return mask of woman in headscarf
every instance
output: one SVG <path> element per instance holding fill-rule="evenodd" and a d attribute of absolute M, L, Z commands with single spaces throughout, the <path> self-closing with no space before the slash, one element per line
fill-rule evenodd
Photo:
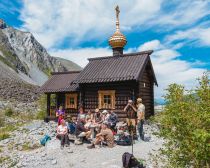
<path fill-rule="evenodd" d="M 61 123 L 61 120 L 64 119 L 65 113 L 65 109 L 64 111 L 63 106 L 60 106 L 58 110 L 56 110 L 56 117 L 58 118 L 57 122 L 58 120 L 58 125 L 62 124 Z"/>

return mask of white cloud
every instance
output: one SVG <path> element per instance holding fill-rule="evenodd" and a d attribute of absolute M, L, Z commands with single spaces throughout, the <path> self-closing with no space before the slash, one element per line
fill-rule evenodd
<path fill-rule="evenodd" d="M 82 48 L 78 49 L 74 49 L 58 50 L 52 50 L 48 52 L 53 56 L 64 58 L 68 60 L 70 60 L 76 63 L 82 67 L 84 67 L 86 66 L 88 62 L 88 58 L 93 58 L 97 57 L 110 56 L 112 55 L 112 50 L 107 48 Z"/>
<path fill-rule="evenodd" d="M 195 45 L 206 46 L 210 46 L 210 28 L 206 28 L 196 27 L 197 28 L 193 28 L 183 31 L 178 31 L 174 34 L 172 35 L 168 35 L 165 39 L 166 43 L 168 44 L 172 44 L 177 43 L 177 45 L 179 45 L 181 41 L 181 46 L 178 47 L 180 47 L 187 43 L 191 43 Z"/>
<path fill-rule="evenodd" d="M 163 89 L 166 89 L 169 84 L 173 83 L 184 84 L 188 89 L 195 85 L 196 83 L 196 78 L 202 75 L 202 74 L 205 70 L 206 69 L 198 68 L 194 68 L 197 64 L 201 65 L 201 62 L 188 62 L 184 60 L 179 59 L 180 55 L 177 51 L 172 49 L 168 49 L 165 45 L 161 44 L 159 40 L 152 40 L 154 41 L 147 42 L 143 44 L 138 48 L 141 49 L 145 49 L 145 46 L 148 46 L 149 48 L 154 50 L 154 52 L 151 57 L 151 58 L 156 76 L 158 81 L 159 86 L 155 89 L 155 94 L 156 98 L 161 98 L 161 96 L 165 93 Z M 156 44 L 158 45 L 153 45 Z"/>
<path fill-rule="evenodd" d="M 146 42 L 140 46 L 139 46 L 138 50 L 140 51 L 149 50 L 156 50 L 162 48 L 162 47 L 159 40 L 151 40 L 153 41 Z"/>
<path fill-rule="evenodd" d="M 159 26 L 165 26 L 163 30 L 164 31 L 168 29 L 173 29 L 179 26 L 188 26 L 194 23 L 203 17 L 209 14 L 210 14 L 209 5 L 210 5 L 208 0 L 207 1 L 203 0 L 193 0 L 195 1 L 189 0 L 182 0 L 170 1 L 170 2 L 166 0 L 165 3 L 165 5 L 170 5 L 166 11 L 162 10 L 160 10 L 159 14 L 150 21 L 150 22 L 152 25 L 156 24 Z"/>
<path fill-rule="evenodd" d="M 129 0 L 120 1 L 118 0 L 99 0 L 101 1 L 95 0 L 53 0 L 55 1 L 49 0 L 24 0 L 23 8 L 21 11 L 21 19 L 24 23 L 22 29 L 32 32 L 41 44 L 48 48 L 52 47 L 60 43 L 65 42 L 63 41 L 69 37 L 71 44 L 76 44 L 82 41 L 101 38 L 105 41 L 104 36 L 106 39 L 114 32 L 115 26 L 115 14 L 114 7 L 119 4 L 121 11 L 120 18 L 121 28 L 127 30 L 127 31 L 131 30 L 131 27 L 143 23 L 150 18 L 159 11 L 161 4 L 162 0 L 134 0 L 131 4 Z"/>

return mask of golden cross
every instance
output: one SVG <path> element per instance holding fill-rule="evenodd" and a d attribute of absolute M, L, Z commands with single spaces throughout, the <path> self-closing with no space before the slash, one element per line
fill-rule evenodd
<path fill-rule="evenodd" d="M 116 17 L 119 22 L 119 14 L 120 12 L 118 4 L 115 9 L 116 11 Z"/>

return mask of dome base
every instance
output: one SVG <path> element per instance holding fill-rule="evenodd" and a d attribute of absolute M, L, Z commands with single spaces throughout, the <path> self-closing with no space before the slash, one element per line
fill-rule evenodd
<path fill-rule="evenodd" d="M 118 56 L 123 55 L 123 48 L 122 47 L 118 47 L 116 48 L 112 48 L 113 52 L 113 56 Z"/>

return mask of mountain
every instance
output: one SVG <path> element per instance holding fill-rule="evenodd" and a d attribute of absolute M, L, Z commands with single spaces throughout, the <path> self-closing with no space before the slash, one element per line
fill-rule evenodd
<path fill-rule="evenodd" d="M 76 70 L 81 70 L 81 67 L 74 63 L 68 60 L 63 59 L 50 56 L 47 52 L 45 48 L 38 42 L 30 32 L 24 32 L 8 26 L 0 26 L 0 61 L 15 71 L 17 76 L 19 76 L 22 80 L 32 84 L 38 85 L 42 85 L 48 78 L 50 72 L 58 72 Z"/>
<path fill-rule="evenodd" d="M 38 42 L 30 32 L 26 32 L 10 27 L 4 22 L 0 18 L 0 99 L 9 100 L 17 100 L 23 102 L 28 102 L 36 100 L 38 97 L 37 88 L 45 82 L 48 78 L 51 72 L 59 72 L 68 71 L 81 70 L 81 67 L 71 61 L 55 57 L 49 55 L 45 48 Z"/>

